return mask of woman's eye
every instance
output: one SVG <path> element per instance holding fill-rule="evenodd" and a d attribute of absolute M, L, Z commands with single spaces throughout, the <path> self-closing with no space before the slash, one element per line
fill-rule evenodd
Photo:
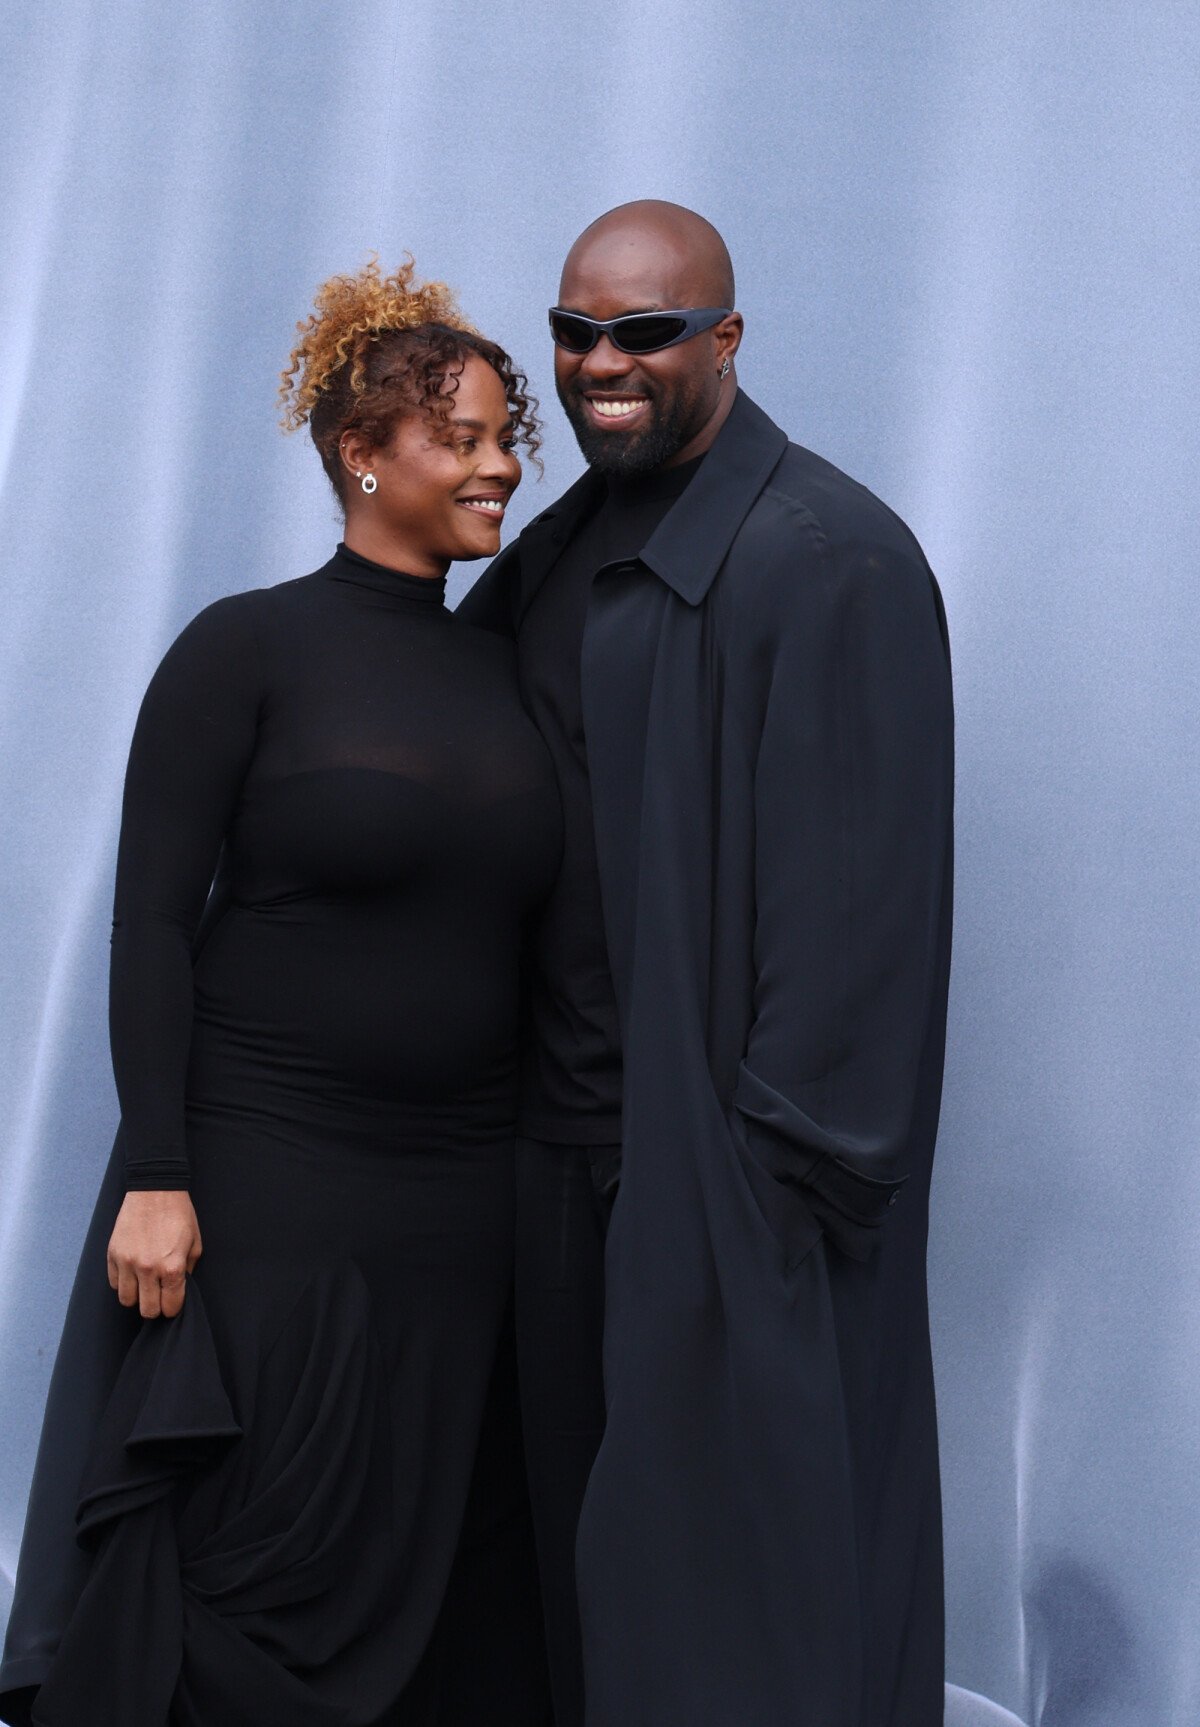
<path fill-rule="evenodd" d="M 474 438 L 467 437 L 459 440 L 459 447 L 462 453 L 469 453 L 474 450 L 476 443 Z"/>
<path fill-rule="evenodd" d="M 506 453 L 514 453 L 517 447 L 517 443 L 515 438 L 509 438 L 501 441 L 501 449 Z"/>

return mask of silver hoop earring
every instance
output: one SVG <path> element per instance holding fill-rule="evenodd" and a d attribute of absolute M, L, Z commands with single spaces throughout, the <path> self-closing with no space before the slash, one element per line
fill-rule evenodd
<path fill-rule="evenodd" d="M 730 369 L 730 362 L 727 356 L 723 362 L 722 367 L 718 376 L 722 380 L 727 377 Z"/>
<path fill-rule="evenodd" d="M 360 482 L 362 491 L 369 496 L 377 490 L 377 481 L 376 477 L 373 473 L 369 472 L 362 477 Z"/>

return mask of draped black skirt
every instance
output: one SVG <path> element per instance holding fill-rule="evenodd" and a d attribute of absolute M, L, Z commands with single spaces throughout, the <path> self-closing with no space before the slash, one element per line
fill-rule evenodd
<path fill-rule="evenodd" d="M 353 1134 L 340 1141 L 194 1111 L 190 1126 L 195 1202 L 205 1248 L 178 1319 L 144 1321 L 120 1308 L 105 1279 L 105 1245 L 121 1196 L 119 1144 L 101 1194 L 73 1295 L 49 1397 L 0 1682 L 0 1715 L 49 1727 L 215 1727 L 542 1727 L 549 1715 L 508 1331 L 513 1229 L 512 1142 L 426 1147 Z"/>

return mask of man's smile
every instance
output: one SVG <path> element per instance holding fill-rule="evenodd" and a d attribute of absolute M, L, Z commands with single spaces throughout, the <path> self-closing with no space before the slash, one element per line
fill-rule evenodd
<path fill-rule="evenodd" d="M 584 397 L 588 405 L 590 418 L 594 424 L 610 427 L 616 424 L 627 426 L 640 419 L 649 405 L 649 398 L 644 395 L 610 395 L 602 396 L 589 393 Z"/>

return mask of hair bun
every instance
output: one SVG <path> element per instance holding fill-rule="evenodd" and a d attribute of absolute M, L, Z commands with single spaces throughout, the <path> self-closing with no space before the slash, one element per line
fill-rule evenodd
<path fill-rule="evenodd" d="M 369 343 L 383 332 L 434 323 L 477 334 L 473 325 L 464 317 L 448 284 L 438 281 L 416 285 L 414 262 L 410 254 L 392 275 L 383 275 L 374 254 L 358 273 L 334 275 L 321 285 L 314 297 L 314 311 L 296 326 L 300 338 L 281 377 L 282 426 L 290 432 L 304 425 L 333 375 L 349 362 L 351 391 L 361 392 L 364 382 L 364 357 Z"/>

